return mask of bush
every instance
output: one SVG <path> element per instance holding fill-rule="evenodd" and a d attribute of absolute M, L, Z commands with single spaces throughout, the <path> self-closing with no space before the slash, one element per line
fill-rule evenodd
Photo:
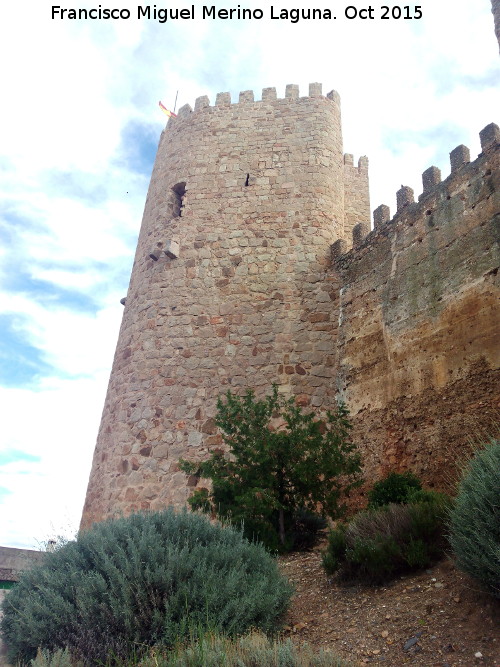
<path fill-rule="evenodd" d="M 375 483 L 368 495 L 368 507 L 373 508 L 391 504 L 402 504 L 408 502 L 408 497 L 411 492 L 422 490 L 421 482 L 412 472 L 400 473 L 393 472 L 383 479 Z"/>
<path fill-rule="evenodd" d="M 347 526 L 341 526 L 330 533 L 328 545 L 323 557 L 323 564 L 328 574 L 337 573 L 342 580 L 358 580 L 368 583 L 378 584 L 400 573 L 418 568 L 427 567 L 444 555 L 446 541 L 444 536 L 446 515 L 449 503 L 445 494 L 435 494 L 434 500 L 431 493 L 426 502 L 404 505 L 393 504 L 376 509 L 367 510 L 358 514 Z"/>
<path fill-rule="evenodd" d="M 128 666 L 134 664 L 138 667 L 219 667 L 223 665 L 227 667 L 347 667 L 351 664 L 327 652 L 314 653 L 308 646 L 294 647 L 290 640 L 272 642 L 260 633 L 253 632 L 233 640 L 215 635 L 203 636 L 184 647 L 179 647 L 167 653 L 158 647 L 151 648 L 148 655 L 138 663 L 127 662 Z M 61 657 L 68 654 L 59 650 L 51 656 L 40 652 L 36 659 L 31 662 L 31 667 L 70 667 L 70 663 L 60 662 Z M 80 664 L 73 667 L 81 667 Z"/>
<path fill-rule="evenodd" d="M 458 567 L 479 581 L 495 597 L 500 598 L 500 440 L 492 439 L 488 445 L 476 454 L 467 467 L 460 483 L 456 500 L 450 511 L 450 542 Z"/>
<path fill-rule="evenodd" d="M 164 663 L 160 660 L 156 662 L 156 667 L 219 667 L 223 665 L 227 667 L 349 667 L 348 663 L 328 653 L 321 651 L 318 655 L 306 646 L 297 649 L 290 640 L 283 642 L 270 642 L 263 634 L 253 633 L 232 641 L 215 637 L 202 640 L 180 651 L 176 655 L 168 657 Z M 153 663 L 145 663 L 140 667 L 153 667 Z"/>
<path fill-rule="evenodd" d="M 51 654 L 50 651 L 38 649 L 36 658 L 30 661 L 31 667 L 80 667 L 80 663 L 75 663 L 67 649 L 60 649 Z"/>
<path fill-rule="evenodd" d="M 51 651 L 65 647 L 86 665 L 96 665 L 110 658 L 123 659 L 154 644 L 170 646 L 188 636 L 192 625 L 230 635 L 240 634 L 253 627 L 267 632 L 275 628 L 290 599 L 291 587 L 279 573 L 276 563 L 262 546 L 250 543 L 235 529 L 211 524 L 206 518 L 185 512 L 177 514 L 170 510 L 158 513 L 140 514 L 99 524 L 46 557 L 41 565 L 23 573 L 19 582 L 4 600 L 2 628 L 12 662 L 34 659 L 38 647 Z"/>
<path fill-rule="evenodd" d="M 227 451 L 215 450 L 208 460 L 200 462 L 181 460 L 180 467 L 186 473 L 211 480 L 211 490 L 197 489 L 188 501 L 192 508 L 216 515 L 237 525 L 242 525 L 246 536 L 252 539 L 257 538 L 271 550 L 287 551 L 298 546 L 294 539 L 308 536 L 306 542 L 310 543 L 322 522 L 307 521 L 307 531 L 301 530 L 297 520 L 299 512 L 337 518 L 345 511 L 343 496 L 360 484 L 361 458 L 350 438 L 351 425 L 346 407 L 342 404 L 320 418 L 313 412 L 303 412 L 293 397 L 286 399 L 279 393 L 277 385 L 273 385 L 272 393 L 262 400 L 257 400 L 253 391 L 247 390 L 242 397 L 227 391 L 225 399 L 219 398 L 215 423 L 220 428 Z"/>
<path fill-rule="evenodd" d="M 327 547 L 322 556 L 323 566 L 328 574 L 332 574 L 338 571 L 345 560 L 345 555 L 347 546 L 346 531 L 346 524 L 339 524 L 339 526 L 331 530 L 328 535 L 328 542 Z"/>
<path fill-rule="evenodd" d="M 317 543 L 320 532 L 324 530 L 328 525 L 326 519 L 319 515 L 304 509 L 299 509 L 294 513 L 291 528 L 291 542 L 295 550 L 303 550 L 311 548 Z"/>

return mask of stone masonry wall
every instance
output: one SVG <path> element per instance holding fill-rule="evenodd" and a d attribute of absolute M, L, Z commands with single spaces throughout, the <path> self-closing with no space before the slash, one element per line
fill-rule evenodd
<path fill-rule="evenodd" d="M 492 12 L 494 16 L 495 32 L 499 45 L 499 51 L 500 49 L 500 0 L 492 0 Z"/>
<path fill-rule="evenodd" d="M 45 552 L 7 547 L 0 546 L 0 581 L 18 581 L 20 573 L 35 564 L 45 556 Z"/>
<path fill-rule="evenodd" d="M 321 84 L 311 84 L 308 97 L 299 97 L 298 86 L 287 86 L 285 99 L 277 99 L 275 88 L 264 89 L 261 101 L 255 103 L 251 90 L 240 94 L 239 104 L 231 104 L 228 92 L 219 94 L 213 107 L 205 96 L 196 101 L 194 111 L 186 104 L 162 135 L 150 186 L 88 488 L 82 526 L 118 512 L 183 504 L 191 491 L 188 485 L 195 482 L 178 470 L 178 458 L 201 458 L 221 442 L 213 423 L 216 399 L 224 390 L 252 387 L 262 394 L 276 381 L 284 392 L 296 394 L 300 402 L 318 407 L 330 405 L 335 391 L 335 359 L 331 351 L 338 321 L 330 306 L 338 291 L 325 279 L 331 242 L 344 236 L 344 196 L 349 197 L 353 187 L 346 187 L 338 94 L 321 95 Z"/>
<path fill-rule="evenodd" d="M 468 447 L 468 439 L 494 432 L 500 416 L 500 288 L 498 272 L 500 261 L 500 130 L 493 124 L 481 131 L 482 154 L 471 164 L 468 148 L 460 146 L 450 153 L 452 172 L 443 183 L 438 169 L 432 167 L 423 174 L 424 192 L 416 203 L 409 187 L 398 191 L 398 211 L 391 221 L 388 208 L 382 205 L 374 213 L 375 229 L 363 240 L 355 229 L 355 249 L 342 255 L 344 244 L 338 241 L 334 246 L 336 280 L 342 285 L 338 301 L 339 333 L 337 344 L 339 387 L 354 416 L 356 437 L 365 457 L 367 478 L 373 481 L 389 471 L 412 469 L 430 485 L 442 488 L 456 472 L 454 465 Z"/>
<path fill-rule="evenodd" d="M 357 224 L 362 223 L 365 225 L 367 234 L 370 228 L 370 207 L 369 190 L 368 167 L 368 159 L 364 156 L 359 159 L 357 167 L 354 165 L 353 156 L 347 153 L 344 157 L 344 193 L 345 207 L 344 230 L 344 238 L 350 248 L 352 241 L 352 233 L 353 229 Z"/>

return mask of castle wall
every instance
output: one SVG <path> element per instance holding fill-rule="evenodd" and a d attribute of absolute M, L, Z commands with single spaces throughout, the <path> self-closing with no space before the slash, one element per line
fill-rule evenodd
<path fill-rule="evenodd" d="M 471 164 L 467 147 L 460 146 L 451 153 L 452 174 L 441 183 L 439 171 L 433 166 L 423 174 L 424 192 L 416 203 L 409 187 L 398 191 L 398 211 L 391 221 L 385 205 L 374 212 L 375 228 L 365 239 L 355 238 L 356 248 L 342 255 L 343 243 L 334 244 L 335 272 L 341 287 L 338 308 L 340 322 L 337 346 L 340 387 L 355 419 L 355 435 L 365 457 L 367 478 L 373 480 L 390 471 L 411 469 L 432 485 L 442 487 L 454 472 L 454 464 L 469 439 L 481 436 L 498 421 L 500 410 L 500 345 L 499 234 L 500 214 L 499 128 L 491 124 L 481 134 L 483 153 Z"/>
<path fill-rule="evenodd" d="M 296 394 L 300 402 L 318 407 L 331 403 L 334 390 L 335 360 L 330 348 L 338 324 L 330 304 L 339 291 L 323 278 L 328 267 L 330 244 L 344 235 L 344 164 L 338 95 L 334 92 L 323 98 L 320 84 L 311 84 L 309 97 L 299 97 L 298 86 L 288 86 L 285 99 L 277 99 L 275 89 L 264 89 L 262 101 L 254 102 L 251 90 L 240 94 L 240 102 L 232 105 L 228 93 L 220 93 L 213 107 L 204 96 L 196 101 L 194 111 L 186 104 L 162 135 L 150 186 L 89 483 L 82 526 L 115 513 L 183 504 L 191 492 L 187 478 L 178 468 L 178 458 L 202 458 L 221 441 L 213 422 L 217 397 L 226 390 L 251 387 L 264 394 L 275 381 L 286 392 Z"/>
<path fill-rule="evenodd" d="M 499 50 L 500 48 L 500 0 L 492 0 L 492 12 L 494 16 L 495 33 L 499 44 Z"/>
<path fill-rule="evenodd" d="M 344 214 L 344 238 L 350 247 L 352 243 L 352 234 L 354 226 L 360 223 L 365 223 L 368 232 L 370 226 L 370 201 L 369 194 L 368 161 L 367 157 L 361 157 L 358 162 L 357 166 L 354 165 L 353 156 L 347 153 L 344 157 L 344 199 L 345 203 Z"/>

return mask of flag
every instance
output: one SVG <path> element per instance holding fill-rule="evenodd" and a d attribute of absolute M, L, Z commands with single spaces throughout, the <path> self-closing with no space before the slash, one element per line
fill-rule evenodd
<path fill-rule="evenodd" d="M 159 101 L 159 105 L 162 110 L 167 116 L 172 117 L 176 117 L 176 114 L 167 109 L 162 103 L 163 102 Z"/>

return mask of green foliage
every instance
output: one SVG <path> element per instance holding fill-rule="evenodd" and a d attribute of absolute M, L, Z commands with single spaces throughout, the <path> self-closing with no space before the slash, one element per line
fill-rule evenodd
<path fill-rule="evenodd" d="M 377 584 L 394 576 L 401 567 L 402 554 L 394 538 L 386 535 L 377 535 L 368 540 L 360 538 L 353 540 L 352 544 L 346 549 L 346 567 L 344 573 L 345 579 L 358 579 L 365 582 Z"/>
<path fill-rule="evenodd" d="M 500 598 L 500 439 L 492 439 L 485 447 L 476 453 L 466 469 L 459 485 L 458 494 L 450 513 L 450 542 L 458 567 L 479 581 L 495 597 Z"/>
<path fill-rule="evenodd" d="M 81 663 L 76 663 L 72 658 L 68 649 L 59 649 L 52 653 L 46 650 L 39 649 L 37 652 L 36 658 L 30 661 L 30 667 L 81 667 Z"/>
<path fill-rule="evenodd" d="M 444 493 L 438 492 L 431 490 L 418 489 L 414 489 L 409 491 L 406 502 L 411 504 L 427 502 L 440 504 L 444 504 L 449 503 L 449 497 Z"/>
<path fill-rule="evenodd" d="M 348 525 L 340 527 L 330 533 L 328 545 L 323 557 L 323 564 L 328 574 L 338 573 L 341 579 L 350 580 L 358 580 L 368 583 L 380 583 L 400 573 L 418 568 L 427 567 L 444 555 L 446 541 L 444 537 L 446 518 L 450 500 L 443 494 L 429 494 L 425 501 L 406 505 L 393 504 L 374 509 L 367 510 L 356 515 Z"/>
<path fill-rule="evenodd" d="M 231 639 L 212 634 L 195 637 L 186 645 L 177 647 L 167 652 L 160 647 L 152 647 L 140 662 L 128 661 L 121 663 L 122 667 L 135 665 L 137 667 L 311 667 L 349 667 L 351 664 L 327 652 L 321 651 L 317 654 L 307 646 L 295 647 L 290 640 L 284 641 L 271 641 L 257 631 L 235 639 Z M 59 651 L 51 656 L 45 652 L 40 652 L 36 659 L 31 662 L 31 667 L 70 667 L 71 662 L 61 662 L 61 656 L 68 656 L 67 652 Z M 80 663 L 73 667 L 82 667 Z"/>
<path fill-rule="evenodd" d="M 329 574 L 335 573 L 340 568 L 342 563 L 345 559 L 345 555 L 347 546 L 346 535 L 346 524 L 339 524 L 339 526 L 331 530 L 328 535 L 328 542 L 327 549 L 323 552 L 322 557 L 323 564 L 325 571 Z"/>
<path fill-rule="evenodd" d="M 177 652 L 176 656 L 169 656 L 165 662 L 158 660 L 155 666 L 160 667 L 219 667 L 223 665 L 227 667 L 349 667 L 348 663 L 328 653 L 322 651 L 316 655 L 307 645 L 297 649 L 290 640 L 283 642 L 272 642 L 261 634 L 253 633 L 232 641 L 218 637 L 206 638 Z M 153 667 L 153 662 L 142 665 L 140 667 Z"/>
<path fill-rule="evenodd" d="M 316 543 L 319 532 L 325 529 L 328 525 L 326 519 L 322 516 L 301 508 L 294 513 L 291 528 L 291 542 L 295 550 L 304 550 L 312 547 Z"/>
<path fill-rule="evenodd" d="M 41 564 L 23 573 L 17 586 L 9 593 L 3 604 L 2 630 L 9 648 L 11 661 L 26 661 L 35 657 L 38 648 L 51 651 L 66 647 L 87 666 L 104 663 L 112 657 L 111 664 L 156 644 L 171 646 L 189 635 L 192 625 L 234 636 L 253 628 L 272 631 L 290 601 L 291 587 L 279 573 L 276 563 L 261 545 L 249 543 L 237 529 L 212 524 L 204 517 L 184 512 L 179 514 L 169 511 L 136 515 L 95 525 L 92 529 L 79 535 L 77 541 L 68 543 L 53 553 L 48 553 Z"/>
<path fill-rule="evenodd" d="M 212 491 L 201 490 L 194 493 L 189 502 L 193 508 L 210 512 L 234 523 L 242 525 L 246 536 L 259 539 L 270 549 L 288 550 L 302 540 L 298 535 L 302 512 L 337 517 L 344 511 L 340 496 L 359 484 L 360 458 L 350 438 L 351 426 L 345 406 L 341 405 L 334 411 L 327 413 L 324 420 L 318 419 L 314 413 L 304 413 L 291 397 L 288 401 L 279 394 L 277 386 L 273 385 L 272 393 L 263 400 L 256 400 L 254 392 L 249 390 L 241 397 L 228 392 L 217 404 L 216 424 L 221 430 L 229 453 L 217 451 L 206 461 L 198 464 L 181 460 L 181 468 L 186 472 L 212 480 Z M 308 530 L 311 534 L 312 522 L 308 521 Z"/>
<path fill-rule="evenodd" d="M 380 507 L 391 504 L 400 504 L 408 502 L 408 498 L 409 494 L 422 488 L 420 480 L 411 472 L 401 473 L 395 473 L 393 472 L 383 479 L 375 483 L 368 495 L 368 507 L 373 508 Z"/>

